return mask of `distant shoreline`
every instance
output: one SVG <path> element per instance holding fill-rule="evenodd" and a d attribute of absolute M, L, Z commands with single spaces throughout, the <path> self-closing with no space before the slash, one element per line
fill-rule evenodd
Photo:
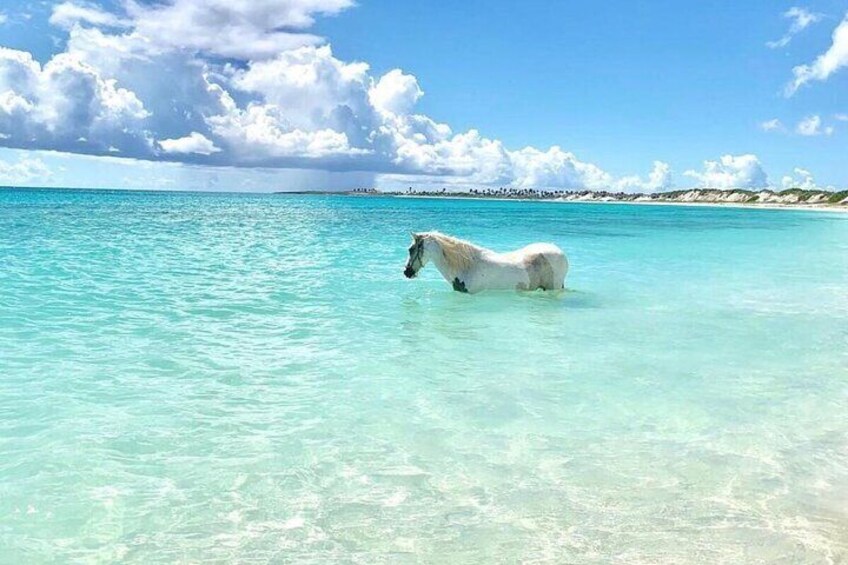
<path fill-rule="evenodd" d="M 780 192 L 763 191 L 757 192 L 733 190 L 691 189 L 693 190 L 648 194 L 608 193 L 603 191 L 563 192 L 546 193 L 540 192 L 524 194 L 515 192 L 502 194 L 492 193 L 444 192 L 416 192 L 348 191 L 344 194 L 355 196 L 366 196 L 432 199 L 538 202 L 591 204 L 620 204 L 670 206 L 719 207 L 753 209 L 770 209 L 848 212 L 848 191 L 838 192 L 792 190 Z"/>
<path fill-rule="evenodd" d="M 763 191 L 756 193 L 749 191 L 734 190 L 694 189 L 687 191 L 645 194 L 615 193 L 585 191 L 581 192 L 555 192 L 527 191 L 503 193 L 433 192 L 417 192 L 378 191 L 371 189 L 343 190 L 308 190 L 263 192 L 151 189 L 118 189 L 112 188 L 0 186 L 0 190 L 105 192 L 111 193 L 202 194 L 301 196 L 340 196 L 500 201 L 566 203 L 589 204 L 618 204 L 668 206 L 713 207 L 776 210 L 803 210 L 848 213 L 848 191 L 837 192 L 792 190 L 780 192 Z M 760 200 L 761 195 L 767 196 L 765 201 Z"/>

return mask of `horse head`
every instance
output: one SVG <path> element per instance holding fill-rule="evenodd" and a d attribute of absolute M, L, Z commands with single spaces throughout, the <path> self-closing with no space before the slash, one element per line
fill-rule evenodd
<path fill-rule="evenodd" d="M 427 263 L 426 249 L 425 244 L 427 238 L 422 234 L 411 233 L 413 241 L 408 250 L 409 257 L 404 270 L 404 275 L 408 278 L 414 278 L 418 273 Z"/>

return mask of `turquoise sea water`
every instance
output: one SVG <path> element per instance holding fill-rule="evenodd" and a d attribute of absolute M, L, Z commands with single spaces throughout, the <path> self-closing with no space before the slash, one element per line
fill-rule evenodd
<path fill-rule="evenodd" d="M 441 563 L 576 562 L 666 563 L 843 562 L 848 552 L 848 214 L 774 210 L 307 196 L 5 190 L 0 199 L 0 562 L 257 562 Z M 439 229 L 503 251 L 539 240 L 557 242 L 570 257 L 569 292 L 466 295 L 453 292 L 431 266 L 414 282 L 402 278 L 409 230 Z"/>

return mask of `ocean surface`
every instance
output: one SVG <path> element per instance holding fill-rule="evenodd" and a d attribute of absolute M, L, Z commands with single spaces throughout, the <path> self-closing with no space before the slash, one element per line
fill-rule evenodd
<path fill-rule="evenodd" d="M 391 563 L 836 563 L 848 561 L 848 214 L 783 210 L 291 195 L 247 195 L 3 189 L 0 193 L 0 563 L 92 562 Z M 453 292 L 431 265 L 413 282 L 402 277 L 410 230 L 438 229 L 501 251 L 544 240 L 561 245 L 572 262 L 565 293 L 496 293 L 471 296 Z"/>

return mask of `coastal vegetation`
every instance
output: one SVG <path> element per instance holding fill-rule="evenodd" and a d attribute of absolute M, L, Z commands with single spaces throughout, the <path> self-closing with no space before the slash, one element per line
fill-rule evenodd
<path fill-rule="evenodd" d="M 678 203 L 686 203 L 797 206 L 848 208 L 848 189 L 837 192 L 817 189 L 791 188 L 779 191 L 768 189 L 757 190 L 736 189 L 697 188 L 664 192 L 642 193 L 615 192 L 604 190 L 551 190 L 516 188 L 505 187 L 457 190 L 439 189 L 418 189 L 410 187 L 401 191 L 379 191 L 375 189 L 365 188 L 353 190 L 351 194 L 367 195 L 371 194 L 403 196 L 536 200 L 588 202 Z"/>

